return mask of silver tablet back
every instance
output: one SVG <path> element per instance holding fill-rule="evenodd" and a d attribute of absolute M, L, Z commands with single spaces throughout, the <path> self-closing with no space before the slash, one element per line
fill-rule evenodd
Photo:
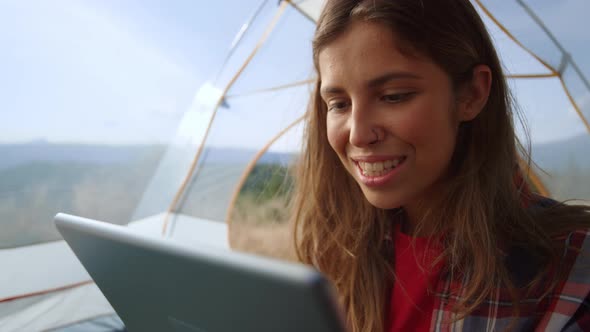
<path fill-rule="evenodd" d="M 329 284 L 318 272 L 304 265 L 295 264 L 209 247 L 185 247 L 166 239 L 154 238 L 136 234 L 125 227 L 59 213 L 55 218 L 56 226 L 83 265 L 131 332 L 142 331 L 232 332 L 277 331 L 293 332 L 308 331 L 344 331 L 342 320 Z"/>

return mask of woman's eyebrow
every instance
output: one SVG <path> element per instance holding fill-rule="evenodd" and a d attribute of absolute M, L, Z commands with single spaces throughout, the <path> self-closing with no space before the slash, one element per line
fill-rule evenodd
<path fill-rule="evenodd" d="M 368 80 L 366 84 L 369 88 L 374 88 L 382 85 L 388 82 L 393 80 L 404 79 L 410 79 L 421 80 L 424 78 L 412 72 L 398 71 L 389 72 L 372 79 Z M 333 94 L 339 94 L 344 92 L 343 88 L 335 86 L 322 86 L 320 89 L 320 94 L 323 96 Z"/>
<path fill-rule="evenodd" d="M 322 96 L 326 95 L 335 94 L 339 94 L 345 91 L 343 89 L 339 87 L 326 86 L 322 86 L 320 89 L 320 93 Z"/>
<path fill-rule="evenodd" d="M 412 72 L 398 71 L 389 72 L 372 79 L 367 82 L 367 86 L 371 88 L 377 87 L 382 85 L 390 81 L 400 79 L 413 79 L 420 80 L 424 78 Z"/>

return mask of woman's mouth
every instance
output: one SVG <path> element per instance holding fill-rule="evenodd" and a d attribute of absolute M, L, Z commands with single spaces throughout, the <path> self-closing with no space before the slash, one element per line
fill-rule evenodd
<path fill-rule="evenodd" d="M 400 156 L 391 159 L 367 162 L 368 161 L 354 161 L 357 167 L 359 174 L 360 181 L 364 184 L 371 187 L 375 187 L 387 184 L 398 174 L 399 170 L 406 160 L 408 156 Z"/>
<path fill-rule="evenodd" d="M 407 156 L 402 156 L 394 159 L 382 161 L 374 162 L 366 162 L 358 161 L 356 162 L 362 174 L 367 177 L 379 177 L 384 175 L 396 168 L 404 162 Z"/>

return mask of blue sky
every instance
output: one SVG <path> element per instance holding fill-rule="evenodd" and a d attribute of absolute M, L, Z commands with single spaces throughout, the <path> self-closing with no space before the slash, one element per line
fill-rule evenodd
<path fill-rule="evenodd" d="M 511 86 L 520 108 L 524 111 L 530 127 L 533 142 L 548 142 L 587 133 L 586 129 L 568 100 L 559 80 L 555 79 L 511 80 Z M 541 19 L 562 45 L 572 56 L 587 77 L 590 77 L 590 37 L 586 15 L 590 10 L 590 2 L 583 0 L 564 0 L 560 1 L 540 0 L 526 0 L 525 3 L 529 5 Z M 552 65 L 558 68 L 561 54 L 551 41 L 525 13 L 519 5 L 510 4 L 514 1 L 483 0 L 482 1 L 513 34 Z M 487 24 L 499 48 L 502 59 L 509 72 L 516 73 L 543 73 L 545 69 L 513 43 L 494 24 Z M 590 96 L 587 89 L 577 89 L 583 85 L 577 80 L 569 81 L 572 75 L 564 75 L 568 82 L 577 83 L 570 85 L 571 91 L 588 118 L 590 118 Z"/>
<path fill-rule="evenodd" d="M 204 83 L 214 80 L 232 41 L 242 25 L 253 13 L 262 1 L 248 0 L 202 1 L 178 0 L 165 2 L 152 0 L 57 0 L 53 1 L 29 0 L 0 0 L 0 113 L 1 142 L 24 142 L 41 139 L 56 142 L 75 142 L 121 144 L 167 142 L 173 137 L 184 114 L 190 109 L 197 92 Z M 312 74 L 307 47 L 312 30 L 309 23 L 290 12 L 281 22 L 269 42 L 277 46 L 264 48 L 230 92 L 240 93 L 307 78 Z M 516 94 L 533 128 L 533 141 L 550 141 L 585 132 L 575 113 L 571 110 L 558 82 L 542 81 L 513 83 Z M 279 105 L 287 109 L 302 104 L 292 96 L 305 96 L 301 89 L 284 96 L 273 94 L 256 98 L 228 100 L 231 107 L 219 116 L 227 118 L 227 126 L 212 135 L 212 143 L 223 146 L 242 145 L 252 147 L 258 145 L 269 136 L 262 133 L 272 129 L 251 114 L 265 114 L 265 122 L 287 124 L 293 118 L 272 111 Z M 584 0 L 566 0 L 558 2 L 543 0 L 534 2 L 536 9 L 586 73 L 590 77 L 590 53 L 586 26 L 590 3 Z M 501 35 L 493 32 L 501 46 L 509 70 L 535 71 L 539 68 L 517 48 L 509 46 Z M 252 33 L 238 50 L 221 80 L 227 80 L 256 41 L 256 33 Z M 262 31 L 276 10 L 278 1 L 272 0 L 261 13 L 255 31 Z M 508 21 L 517 22 L 513 13 L 496 8 Z M 257 127 L 250 136 L 245 129 Z M 565 108 L 558 117 L 555 110 Z"/>
<path fill-rule="evenodd" d="M 2 110 L 2 141 L 27 141 L 33 139 L 46 139 L 52 141 L 105 141 L 110 143 L 166 141 L 173 135 L 180 118 L 189 107 L 199 86 L 214 76 L 236 33 L 257 6 L 256 2 L 238 0 L 221 2 L 211 1 L 205 6 L 196 1 L 173 1 L 163 7 L 161 1 L 78 1 L 74 0 L 42 1 L 9 1 L 0 1 L 0 41 L 3 51 L 0 55 L 0 99 Z M 225 6 L 231 6 L 235 10 L 228 11 Z"/>

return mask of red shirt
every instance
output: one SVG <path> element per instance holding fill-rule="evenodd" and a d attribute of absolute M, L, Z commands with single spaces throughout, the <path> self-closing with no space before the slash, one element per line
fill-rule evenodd
<path fill-rule="evenodd" d="M 395 269 L 396 279 L 393 286 L 390 302 L 390 310 L 387 331 L 429 331 L 436 298 L 433 294 L 440 275 L 440 264 L 433 268 L 432 264 L 440 253 L 440 248 L 436 247 L 428 238 L 415 238 L 396 230 L 394 235 L 395 253 Z"/>

